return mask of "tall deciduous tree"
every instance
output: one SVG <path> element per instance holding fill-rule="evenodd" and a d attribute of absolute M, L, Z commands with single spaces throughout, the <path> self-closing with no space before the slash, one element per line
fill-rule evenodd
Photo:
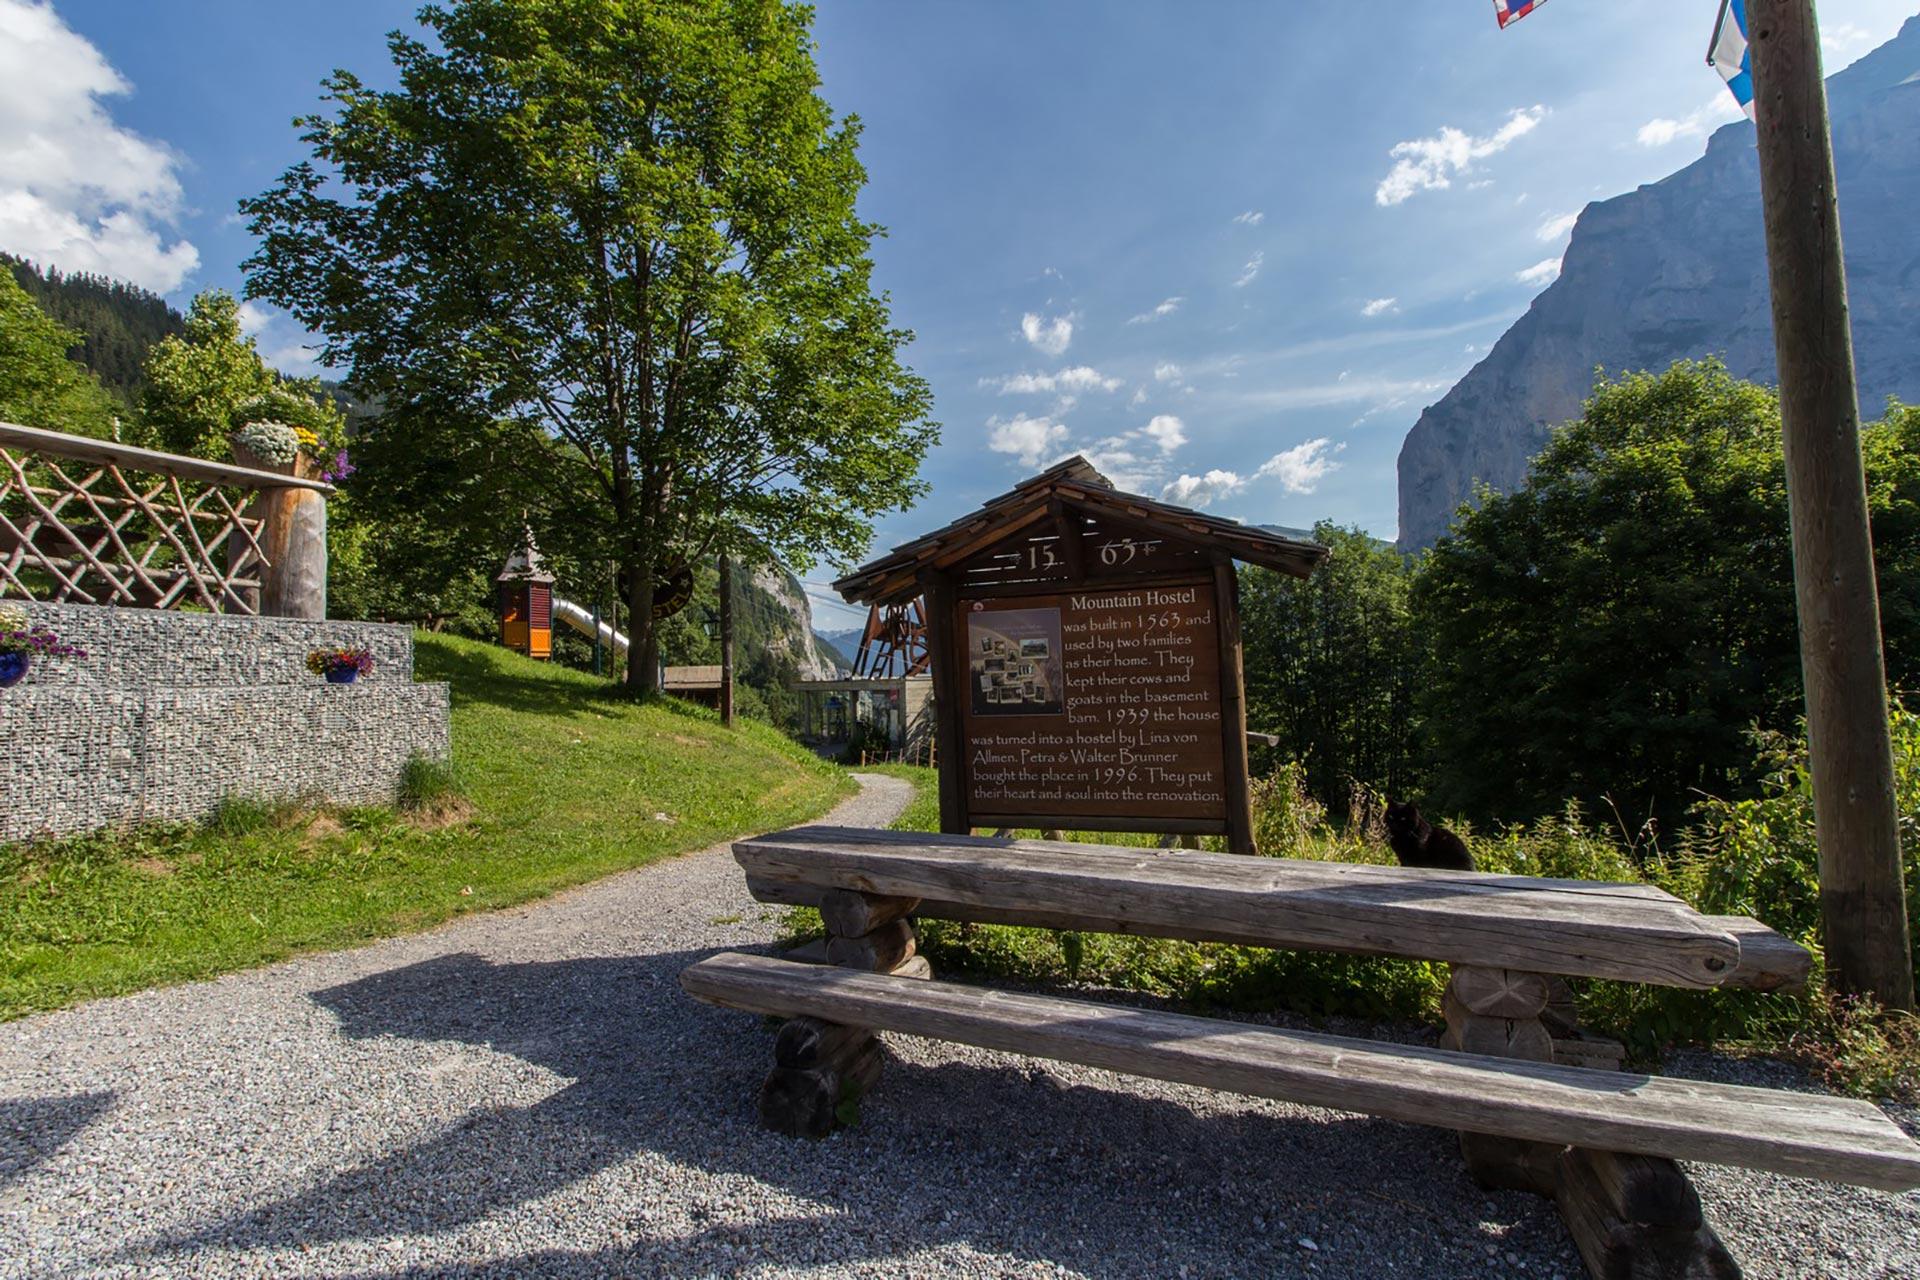
<path fill-rule="evenodd" d="M 1650 813 L 1671 825 L 1702 792 L 1740 791 L 1751 764 L 1750 726 L 1791 729 L 1801 706 L 1789 533 L 1778 403 L 1770 390 L 1734 379 L 1716 360 L 1601 381 L 1580 419 L 1559 429 L 1514 494 L 1489 496 L 1431 551 L 1416 580 L 1413 623 L 1432 657 L 1419 698 L 1440 807 L 1484 818 L 1520 820 L 1555 811 L 1571 796 L 1596 805 L 1610 798 L 1635 823 Z M 1898 410 L 1863 432 L 1888 656 L 1896 684 L 1920 674 L 1920 424 L 1912 411 Z"/>
<path fill-rule="evenodd" d="M 241 424 L 235 420 L 241 406 L 273 389 L 276 379 L 260 357 L 252 339 L 243 333 L 236 300 L 225 291 L 213 290 L 193 298 L 184 335 L 165 338 L 149 351 L 144 370 L 146 382 L 142 395 L 142 420 L 158 447 L 171 452 L 215 459 L 228 457 L 228 434 Z"/>
<path fill-rule="evenodd" d="M 323 357 L 387 407 L 378 430 L 416 437 L 432 455 L 507 467 L 525 499 L 582 522 L 581 541 L 608 548 L 623 568 L 636 651 L 628 679 L 649 686 L 655 678 L 652 612 L 658 572 L 673 562 L 750 540 L 804 566 L 817 554 L 858 555 L 875 515 L 918 494 L 917 465 L 934 436 L 925 385 L 898 360 L 906 340 L 871 287 L 869 244 L 877 229 L 858 217 L 857 121 L 838 122 L 819 95 L 806 8 L 768 0 L 471 0 L 421 10 L 431 43 L 396 32 L 389 40 L 400 87 L 378 92 L 343 70 L 326 82 L 331 112 L 302 120 L 314 156 L 243 206 L 263 244 L 249 264 L 249 293 L 279 302 L 325 339 Z M 481 424 L 506 424 L 517 446 L 509 456 L 458 447 Z"/>
<path fill-rule="evenodd" d="M 82 337 L 44 314 L 7 269 L 0 268 L 0 419 L 42 429 L 103 438 L 114 434 L 116 402 L 87 369 L 69 358 L 67 353 Z"/>

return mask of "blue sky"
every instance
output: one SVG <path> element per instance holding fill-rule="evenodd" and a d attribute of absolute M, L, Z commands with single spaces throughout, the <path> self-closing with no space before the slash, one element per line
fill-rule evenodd
<path fill-rule="evenodd" d="M 1253 522 L 1305 525 L 1324 516 L 1394 535 L 1394 457 L 1414 418 L 1473 364 L 1551 278 L 1580 208 L 1684 166 L 1734 108 L 1703 59 L 1717 0 L 1552 0 L 1502 33 L 1488 2 L 1339 4 L 822 0 L 816 25 L 825 96 L 865 122 L 866 214 L 890 228 L 875 254 L 898 321 L 919 334 L 908 359 L 932 383 L 945 439 L 927 465 L 932 497 L 881 524 L 875 546 L 886 547 L 953 517 L 1069 451 L 1085 451 L 1127 486 Z M 386 30 L 410 25 L 415 0 L 335 0 L 324 6 L 251 0 L 0 0 L 0 247 L 70 269 L 106 270 L 185 301 L 204 287 L 238 288 L 251 241 L 232 211 L 300 155 L 290 118 L 315 107 L 318 81 L 335 65 L 383 81 Z M 1894 34 L 1915 0 L 1828 0 L 1822 6 L 1829 73 Z M 289 371 L 312 372 L 301 334 L 283 315 L 249 309 L 264 354 Z M 821 609 L 821 626 L 852 625 L 849 613 Z"/>

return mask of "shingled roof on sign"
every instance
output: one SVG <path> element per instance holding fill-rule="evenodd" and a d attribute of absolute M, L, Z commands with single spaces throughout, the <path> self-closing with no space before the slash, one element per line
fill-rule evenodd
<path fill-rule="evenodd" d="M 920 574 L 950 568 L 971 555 L 1043 520 L 1081 519 L 1110 522 L 1217 550 L 1233 559 L 1306 578 L 1328 555 L 1326 547 L 1119 490 L 1084 457 L 1076 455 L 1030 478 L 949 525 L 901 545 L 836 581 L 834 587 L 848 601 L 873 604 L 905 602 L 921 593 Z"/>

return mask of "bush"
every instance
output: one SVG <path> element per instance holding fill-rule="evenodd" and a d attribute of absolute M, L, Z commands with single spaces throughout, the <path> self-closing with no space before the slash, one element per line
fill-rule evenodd
<path fill-rule="evenodd" d="M 396 798 L 398 806 L 404 812 L 430 812 L 443 810 L 460 802 L 462 798 L 450 763 L 417 753 L 410 757 L 403 771 Z"/>

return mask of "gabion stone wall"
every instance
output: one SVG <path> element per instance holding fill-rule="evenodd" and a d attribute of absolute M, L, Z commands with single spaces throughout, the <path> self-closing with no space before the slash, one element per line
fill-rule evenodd
<path fill-rule="evenodd" d="M 412 630 L 402 626 L 27 603 L 28 617 L 87 649 L 89 658 L 37 663 L 22 684 L 0 691 L 0 842 L 136 823 L 204 818 L 231 794 L 266 799 L 309 797 L 344 804 L 389 804 L 408 758 L 417 753 L 444 760 L 450 753 L 448 687 L 412 681 Z M 352 686 L 329 685 L 304 667 L 311 648 L 365 645 L 374 653 L 375 671 Z"/>

